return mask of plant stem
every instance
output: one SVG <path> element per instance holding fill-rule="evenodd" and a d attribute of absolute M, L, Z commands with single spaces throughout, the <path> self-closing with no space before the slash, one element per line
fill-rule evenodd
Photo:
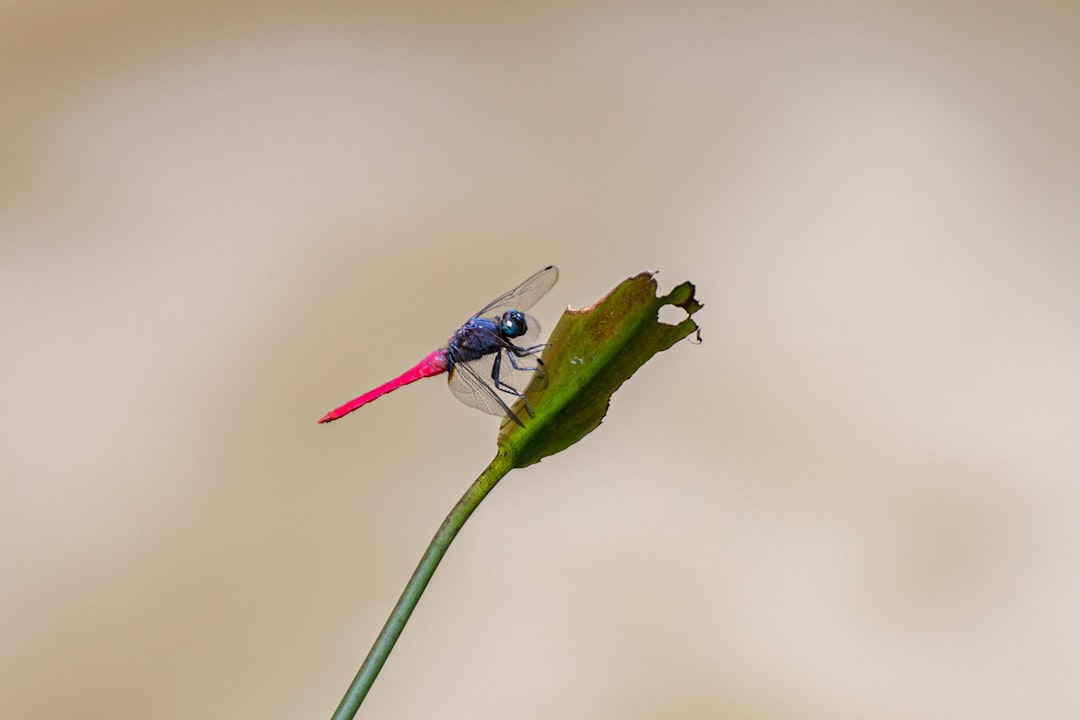
<path fill-rule="evenodd" d="M 388 619 L 332 717 L 332 720 L 351 720 L 355 715 L 386 660 L 450 544 L 478 505 L 512 466 L 501 451 L 470 486 L 449 513 L 427 548 Z"/>

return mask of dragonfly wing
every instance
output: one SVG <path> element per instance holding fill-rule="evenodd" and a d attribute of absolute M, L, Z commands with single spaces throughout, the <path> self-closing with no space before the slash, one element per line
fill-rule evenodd
<path fill-rule="evenodd" d="M 558 278 L 558 268 L 552 265 L 546 267 L 533 275 L 511 290 L 497 297 L 472 317 L 494 317 L 509 309 L 524 311 L 531 307 L 554 286 Z"/>
<path fill-rule="evenodd" d="M 506 416 L 512 415 L 509 406 L 516 399 L 506 394 L 505 401 L 491 386 L 491 373 L 496 353 L 490 353 L 474 361 L 467 363 L 456 363 L 448 377 L 449 388 L 460 401 L 469 406 L 493 415 Z"/>
<path fill-rule="evenodd" d="M 537 373 L 543 373 L 534 357 L 515 357 L 504 349 L 496 353 L 488 353 L 473 361 L 456 363 L 448 379 L 449 387 L 456 397 L 465 404 L 493 415 L 514 417 L 510 407 L 521 395 Z M 497 357 L 499 362 L 497 387 L 493 376 Z"/>
<path fill-rule="evenodd" d="M 541 326 L 538 320 L 531 315 L 525 314 L 526 324 L 526 332 L 512 341 L 517 345 L 523 347 L 528 347 L 536 343 L 540 335 L 541 330 Z"/>

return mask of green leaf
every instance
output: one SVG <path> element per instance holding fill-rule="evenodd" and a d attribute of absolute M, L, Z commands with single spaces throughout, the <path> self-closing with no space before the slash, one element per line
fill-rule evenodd
<path fill-rule="evenodd" d="M 546 373 L 537 373 L 525 394 L 535 414 L 530 418 L 522 401 L 512 409 L 526 419 L 522 427 L 508 418 L 500 432 L 498 454 L 461 497 L 433 538 L 391 614 L 332 717 L 336 720 L 351 720 L 373 684 L 450 544 L 480 503 L 510 470 L 530 465 L 577 442 L 599 425 L 608 409 L 610 397 L 648 358 L 699 330 L 691 316 L 702 307 L 694 297 L 695 287 L 687 281 L 662 298 L 656 297 L 656 283 L 651 274 L 644 273 L 627 280 L 590 308 L 566 311 L 552 333 L 542 356 Z M 684 308 L 688 317 L 676 325 L 658 322 L 658 311 L 667 304 Z"/>
<path fill-rule="evenodd" d="M 552 332 L 542 357 L 546 372 L 531 383 L 525 396 L 534 413 L 530 419 L 521 400 L 512 408 L 525 422 L 523 427 L 509 420 L 503 424 L 499 438 L 499 456 L 512 467 L 525 467 L 575 444 L 600 424 L 608 409 L 611 395 L 652 356 L 700 330 L 691 316 L 703 306 L 694 297 L 695 287 L 686 281 L 661 298 L 656 296 L 657 285 L 652 273 L 642 273 L 625 281 L 594 305 L 580 310 L 567 309 Z M 676 325 L 659 322 L 659 310 L 666 305 L 678 306 L 687 312 L 687 317 Z"/>

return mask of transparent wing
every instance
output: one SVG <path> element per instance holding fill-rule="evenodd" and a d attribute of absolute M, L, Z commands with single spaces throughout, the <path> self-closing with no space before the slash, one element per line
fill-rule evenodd
<path fill-rule="evenodd" d="M 476 313 L 472 317 L 494 317 L 509 309 L 524 311 L 530 308 L 544 295 L 551 289 L 558 279 L 558 268 L 552 265 L 544 268 L 530 277 L 513 289 L 496 298 Z"/>
<path fill-rule="evenodd" d="M 535 369 L 538 365 L 536 357 L 514 357 L 504 349 L 496 353 L 489 353 L 467 363 L 456 363 L 448 378 L 449 388 L 460 401 L 469 406 L 493 415 L 514 417 L 510 407 L 525 390 L 536 374 L 544 371 Z M 496 359 L 499 358 L 499 388 L 495 387 L 493 375 Z"/>
<path fill-rule="evenodd" d="M 504 393 L 497 393 L 490 385 L 491 372 L 496 354 L 490 353 L 473 362 L 455 364 L 448 378 L 449 388 L 460 401 L 469 406 L 493 415 L 508 416 L 512 414 L 509 407 L 516 398 Z"/>
<path fill-rule="evenodd" d="M 513 340 L 516 345 L 527 348 L 535 344 L 539 337 L 541 330 L 541 326 L 537 319 L 531 315 L 525 314 L 527 328 L 525 333 Z"/>

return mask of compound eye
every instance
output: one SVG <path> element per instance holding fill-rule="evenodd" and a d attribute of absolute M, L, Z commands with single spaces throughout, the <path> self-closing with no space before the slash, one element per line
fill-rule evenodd
<path fill-rule="evenodd" d="M 511 310 L 504 313 L 501 319 L 500 328 L 504 335 L 509 338 L 515 338 L 524 334 L 527 330 L 527 324 L 523 313 L 515 310 Z"/>

